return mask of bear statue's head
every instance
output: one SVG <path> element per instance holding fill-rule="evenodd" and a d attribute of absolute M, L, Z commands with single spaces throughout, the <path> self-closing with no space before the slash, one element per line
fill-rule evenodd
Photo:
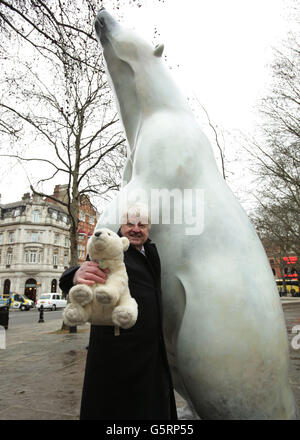
<path fill-rule="evenodd" d="M 119 113 L 126 133 L 127 139 L 132 150 L 134 148 L 141 122 L 141 114 L 144 112 L 152 113 L 152 108 L 162 105 L 156 102 L 163 100 L 162 106 L 170 105 L 168 104 L 173 101 L 173 92 L 165 97 L 165 82 L 161 79 L 163 75 L 168 75 L 162 57 L 164 45 L 160 44 L 155 47 L 142 38 L 135 32 L 121 25 L 106 9 L 102 8 L 97 15 L 94 24 L 97 38 L 102 48 L 105 61 L 108 80 L 115 93 Z M 153 93 L 153 88 L 159 89 Z M 155 71 L 154 75 L 149 73 Z M 154 76 L 158 80 L 153 79 Z"/>
<path fill-rule="evenodd" d="M 115 56 L 131 65 L 134 64 L 134 60 L 139 60 L 150 56 L 161 57 L 164 48 L 164 44 L 158 44 L 155 48 L 133 31 L 121 25 L 116 20 L 112 15 L 108 13 L 106 9 L 101 8 L 96 17 L 94 25 L 97 37 L 104 51 L 104 57 L 106 54 L 106 49 L 114 51 Z"/>
<path fill-rule="evenodd" d="M 94 231 L 94 234 L 90 238 L 88 242 L 88 253 L 91 260 L 110 259 L 116 259 L 120 260 L 123 259 L 123 252 L 127 250 L 129 246 L 129 240 L 125 237 L 120 237 L 114 232 L 107 228 L 101 228 Z"/>

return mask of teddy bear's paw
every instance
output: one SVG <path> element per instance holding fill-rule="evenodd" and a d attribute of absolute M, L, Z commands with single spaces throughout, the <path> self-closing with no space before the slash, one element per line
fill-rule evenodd
<path fill-rule="evenodd" d="M 95 291 L 95 296 L 97 301 L 102 304 L 106 305 L 114 303 L 113 302 L 113 297 L 106 292 L 100 291 L 102 290 L 99 290 Z"/>
<path fill-rule="evenodd" d="M 87 286 L 82 286 L 76 285 L 70 292 L 70 296 L 72 301 L 83 306 L 90 303 L 91 302 L 93 298 L 92 293 L 89 287 Z"/>
<path fill-rule="evenodd" d="M 65 309 L 63 313 L 63 319 L 65 323 L 66 324 L 70 326 L 79 325 L 84 324 L 86 321 L 84 314 L 79 308 L 72 304 L 69 304 Z"/>
<path fill-rule="evenodd" d="M 136 320 L 136 315 L 133 311 L 128 308 L 120 306 L 115 309 L 112 314 L 112 320 L 114 324 L 123 328 L 123 329 L 127 329 L 131 327 L 135 324 Z"/>

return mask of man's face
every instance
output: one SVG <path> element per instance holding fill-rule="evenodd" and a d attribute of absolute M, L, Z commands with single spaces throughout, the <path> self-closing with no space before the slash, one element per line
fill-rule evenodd
<path fill-rule="evenodd" d="M 122 225 L 120 230 L 122 235 L 126 237 L 127 237 L 130 242 L 130 244 L 140 250 L 142 249 L 142 245 L 147 241 L 149 234 L 149 225 L 141 222 L 133 223 L 131 223 L 128 219 L 127 224 Z"/>

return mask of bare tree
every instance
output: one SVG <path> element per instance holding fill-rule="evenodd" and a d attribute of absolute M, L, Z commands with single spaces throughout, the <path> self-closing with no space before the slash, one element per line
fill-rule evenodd
<path fill-rule="evenodd" d="M 284 49 L 276 52 L 275 60 L 272 67 L 273 75 L 273 87 L 271 93 L 263 99 L 260 109 L 263 119 L 260 140 L 253 140 L 245 147 L 252 158 L 259 188 L 256 193 L 257 206 L 253 215 L 253 220 L 264 241 L 271 242 L 287 255 L 291 251 L 300 257 L 300 127 L 299 120 L 300 98 L 300 47 L 296 36 L 292 35 Z"/>
<path fill-rule="evenodd" d="M 1 149 L 1 156 L 9 156 L 28 164 L 33 163 L 45 166 L 45 176 L 30 187 L 34 193 L 47 197 L 67 208 L 71 221 L 70 233 L 71 251 L 71 265 L 78 264 L 77 241 L 78 215 L 80 196 L 86 193 L 102 195 L 109 190 L 117 190 L 125 155 L 124 137 L 113 106 L 110 89 L 107 84 L 104 72 L 102 54 L 94 37 L 92 27 L 96 9 L 96 2 L 91 0 L 79 1 L 59 0 L 47 2 L 41 0 L 9 1 L 0 0 L 0 22 L 4 32 L 1 42 L 1 47 L 6 49 L 1 58 L 3 75 L 1 82 L 0 127 L 6 140 Z M 63 181 L 68 183 L 68 201 L 62 201 L 43 191 L 43 184 L 59 175 L 63 177 Z M 10 150 L 7 144 L 10 138 Z"/>

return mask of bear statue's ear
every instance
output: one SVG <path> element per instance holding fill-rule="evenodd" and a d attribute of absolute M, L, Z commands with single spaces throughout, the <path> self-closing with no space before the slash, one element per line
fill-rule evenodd
<path fill-rule="evenodd" d="M 126 251 L 129 247 L 130 243 L 128 239 L 126 238 L 128 237 L 123 237 L 121 238 L 123 245 L 123 251 Z"/>
<path fill-rule="evenodd" d="M 164 49 L 164 45 L 162 44 L 158 44 L 155 48 L 153 52 L 153 54 L 157 57 L 161 57 Z"/>

